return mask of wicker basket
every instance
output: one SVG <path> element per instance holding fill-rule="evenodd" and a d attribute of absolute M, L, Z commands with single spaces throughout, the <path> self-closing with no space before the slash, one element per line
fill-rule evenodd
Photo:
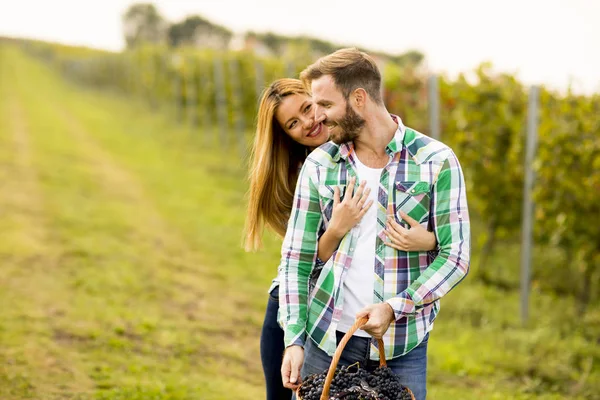
<path fill-rule="evenodd" d="M 329 400 L 330 387 L 335 374 L 336 369 L 342 354 L 344 348 L 354 333 L 368 321 L 368 317 L 362 317 L 364 318 L 357 319 L 355 323 L 344 336 L 337 347 L 331 362 L 324 384 L 320 400 Z M 384 349 L 384 344 L 382 339 L 377 339 L 380 358 L 380 367 L 387 367 Z M 301 384 L 296 391 L 297 400 L 303 400 L 300 394 Z M 412 400 L 415 400 L 415 397 L 408 387 L 407 389 L 411 396 Z"/>

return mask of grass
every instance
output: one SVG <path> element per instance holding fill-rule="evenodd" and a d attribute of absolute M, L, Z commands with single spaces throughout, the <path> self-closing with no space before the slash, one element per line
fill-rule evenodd
<path fill-rule="evenodd" d="M 280 241 L 268 234 L 264 252 L 246 254 L 240 246 L 244 216 L 246 181 L 239 151 L 217 151 L 216 132 L 204 132 L 174 123 L 168 111 L 151 112 L 140 100 L 69 84 L 52 69 L 6 45 L 0 48 L 0 215 L 0 399 L 263 399 L 264 395 L 258 345 L 268 285 L 276 270 Z M 485 286 L 470 277 L 442 301 L 442 310 L 431 337 L 429 356 L 429 399 L 600 399 L 600 312 L 597 304 L 582 314 L 573 298 L 553 296 L 538 289 L 531 294 L 531 325 L 520 326 L 518 292 Z M 500 247 L 491 259 L 489 269 L 510 277 L 518 274 L 518 248 L 509 244 Z M 556 267 L 550 258 L 543 266 Z"/>

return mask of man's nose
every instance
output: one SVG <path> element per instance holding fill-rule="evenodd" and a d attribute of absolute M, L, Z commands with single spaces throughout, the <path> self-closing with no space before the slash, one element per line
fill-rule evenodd
<path fill-rule="evenodd" d="M 315 124 L 315 119 L 314 115 L 309 115 L 303 119 L 303 124 L 304 128 L 308 129 L 312 128 Z"/>
<path fill-rule="evenodd" d="M 326 116 L 324 108 L 320 107 L 317 105 L 315 105 L 315 123 L 319 123 L 323 122 L 326 118 Z"/>

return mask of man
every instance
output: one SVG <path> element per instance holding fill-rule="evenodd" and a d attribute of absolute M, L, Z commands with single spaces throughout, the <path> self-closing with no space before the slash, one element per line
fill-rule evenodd
<path fill-rule="evenodd" d="M 401 120 L 387 111 L 381 97 L 381 75 L 372 57 L 355 49 L 342 49 L 319 60 L 302 72 L 301 78 L 312 90 L 316 118 L 329 126 L 332 140 L 311 153 L 304 164 L 297 184 L 292 212 L 282 250 L 280 298 L 280 320 L 285 330 L 286 353 L 281 367 L 285 387 L 296 388 L 303 377 L 326 370 L 339 340 L 359 316 L 368 316 L 368 323 L 353 336 L 343 352 L 340 365 L 348 365 L 358 361 L 366 368 L 377 367 L 378 354 L 376 338 L 383 338 L 388 365 L 413 392 L 417 400 L 426 399 L 427 341 L 439 308 L 439 300 L 466 276 L 469 268 L 470 232 L 464 180 L 458 160 L 450 148 L 403 125 Z M 357 185 L 365 179 L 376 201 L 357 226 L 343 238 L 337 250 L 323 268 L 314 289 L 308 294 L 308 283 L 316 257 L 318 236 L 328 226 L 334 195 L 355 189 L 349 182 L 355 176 Z M 388 236 L 403 228 L 397 224 L 405 222 L 427 226 L 435 233 L 438 244 L 437 253 L 400 251 L 389 246 Z"/>

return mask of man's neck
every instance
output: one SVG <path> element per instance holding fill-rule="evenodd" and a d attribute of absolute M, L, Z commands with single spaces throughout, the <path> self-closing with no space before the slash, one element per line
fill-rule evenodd
<path fill-rule="evenodd" d="M 357 155 L 364 165 L 374 168 L 380 168 L 385 166 L 390 159 L 386 152 L 386 148 L 394 136 L 398 128 L 398 124 L 394 121 L 384 106 L 378 108 L 369 113 L 366 118 L 366 123 L 358 139 L 354 140 L 354 147 Z"/>

